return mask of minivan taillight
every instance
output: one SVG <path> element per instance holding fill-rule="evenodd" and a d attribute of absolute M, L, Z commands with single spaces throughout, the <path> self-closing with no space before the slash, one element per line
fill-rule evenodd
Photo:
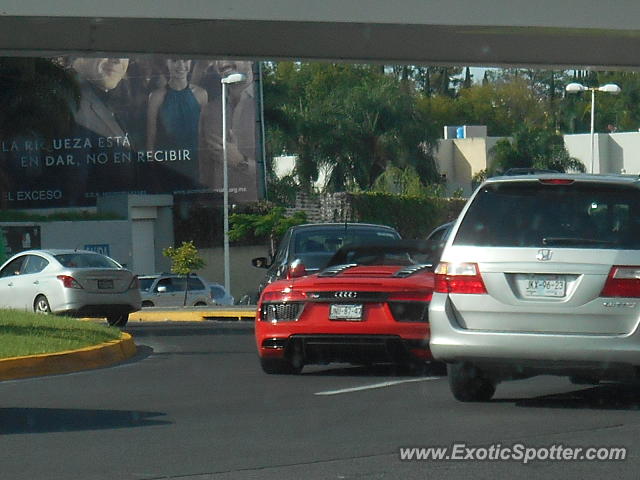
<path fill-rule="evenodd" d="M 435 271 L 435 291 L 439 293 L 480 294 L 486 294 L 487 292 L 477 264 L 473 263 L 457 263 L 441 262 L 437 267 Z"/>
<path fill-rule="evenodd" d="M 640 298 L 640 266 L 613 266 L 610 271 L 609 275 L 600 296 L 603 297 L 617 297 Z"/>
<path fill-rule="evenodd" d="M 539 179 L 539 182 L 543 184 L 550 185 L 569 185 L 574 183 L 576 181 L 573 179 L 551 178 L 549 179 Z"/>

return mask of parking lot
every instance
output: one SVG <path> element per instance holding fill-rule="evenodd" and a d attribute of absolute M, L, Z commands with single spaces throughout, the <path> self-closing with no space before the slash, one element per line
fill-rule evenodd
<path fill-rule="evenodd" d="M 635 476 L 638 465 L 637 445 L 639 396 L 632 387 L 606 386 L 574 386 L 564 379 L 543 377 L 500 385 L 493 402 L 460 404 L 452 399 L 445 377 L 420 376 L 385 365 L 367 368 L 338 365 L 306 367 L 300 376 L 267 376 L 260 370 L 255 351 L 252 322 L 135 323 L 127 330 L 134 335 L 140 353 L 133 360 L 115 367 L 73 374 L 0 383 L 0 444 L 3 479 L 88 479 L 109 477 L 123 479 L 284 479 L 494 478 L 507 475 L 512 478 L 576 478 L 609 476 L 613 468 L 620 478 Z M 534 461 L 527 465 L 514 461 L 400 461 L 400 448 L 447 446 L 460 442 L 474 448 L 501 445 L 586 447 L 622 446 L 628 448 L 627 460 L 614 462 L 586 462 Z"/>

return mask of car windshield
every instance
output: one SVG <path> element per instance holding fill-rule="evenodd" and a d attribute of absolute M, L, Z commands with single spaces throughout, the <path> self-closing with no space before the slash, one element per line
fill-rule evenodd
<path fill-rule="evenodd" d="M 371 227 L 365 227 L 339 226 L 341 227 L 316 228 L 297 232 L 294 238 L 293 253 L 294 257 L 302 262 L 307 270 L 313 271 L 324 267 L 334 254 L 338 250 L 344 246 L 354 244 L 362 245 L 373 244 L 379 244 L 396 241 L 399 237 L 397 233 L 391 230 Z"/>
<path fill-rule="evenodd" d="M 569 246 L 573 248 L 640 249 L 640 196 L 637 188 L 585 182 L 566 185 L 548 185 L 538 182 L 491 183 L 482 189 L 463 220 L 454 242 L 457 245 L 466 245 L 508 247 L 522 246 L 529 247 L 558 246 Z"/>
<path fill-rule="evenodd" d="M 419 265 L 426 264 L 425 260 L 427 259 L 432 250 L 429 242 L 421 241 L 407 241 L 397 240 L 393 242 L 388 242 L 356 245 L 352 244 L 341 248 L 328 262 L 327 267 L 346 264 L 369 265 Z"/>
<path fill-rule="evenodd" d="M 122 267 L 109 258 L 102 255 L 89 253 L 67 253 L 53 255 L 59 263 L 65 267 L 70 268 L 120 268 Z"/>
<path fill-rule="evenodd" d="M 140 276 L 138 280 L 139 280 L 140 290 L 143 291 L 148 292 L 152 285 L 155 280 L 155 278 L 151 278 L 147 277 L 146 278 L 142 277 L 141 279 Z"/>
<path fill-rule="evenodd" d="M 390 230 L 373 229 L 346 227 L 338 227 L 330 229 L 314 230 L 298 232 L 296 236 L 293 250 L 296 255 L 307 253 L 329 254 L 329 256 L 345 245 L 354 244 L 367 244 L 380 243 L 384 241 L 391 242 L 399 238 L 398 234 Z"/>

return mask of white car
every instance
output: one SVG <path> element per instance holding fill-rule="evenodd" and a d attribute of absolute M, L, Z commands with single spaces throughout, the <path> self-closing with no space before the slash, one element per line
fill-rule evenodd
<path fill-rule="evenodd" d="M 217 305 L 235 305 L 234 297 L 225 290 L 224 286 L 216 283 L 213 283 L 209 285 L 211 295 L 211 301 Z"/>
<path fill-rule="evenodd" d="M 32 311 L 40 313 L 52 313 L 78 317 L 95 317 L 106 318 L 110 325 L 122 327 L 127 323 L 129 313 L 139 310 L 142 305 L 136 276 L 109 257 L 94 252 L 68 249 L 70 250 L 28 250 L 12 256 L 0 268 L 0 308 Z"/>
<path fill-rule="evenodd" d="M 486 401 L 491 399 L 499 382 L 545 374 L 568 376 L 576 384 L 596 384 L 601 381 L 637 380 L 640 367 L 640 182 L 636 176 L 614 176 L 546 173 L 531 175 L 497 177 L 487 180 L 472 196 L 447 240 L 440 263 L 436 269 L 435 290 L 429 309 L 431 332 L 430 346 L 435 358 L 448 363 L 448 378 L 453 395 L 460 401 Z"/>
<path fill-rule="evenodd" d="M 197 275 L 191 274 L 187 277 L 174 274 L 164 273 L 152 275 L 143 275 L 139 277 L 139 281 L 142 303 L 142 307 L 169 307 L 192 306 L 205 306 L 213 304 L 210 290 L 206 281 Z M 185 290 L 186 292 L 186 303 L 185 300 Z"/>

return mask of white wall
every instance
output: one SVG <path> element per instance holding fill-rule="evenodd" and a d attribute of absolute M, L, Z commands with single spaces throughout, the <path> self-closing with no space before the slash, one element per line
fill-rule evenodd
<path fill-rule="evenodd" d="M 231 292 L 237 301 L 242 295 L 252 291 L 256 291 L 261 280 L 264 276 L 267 270 L 254 267 L 251 263 L 251 259 L 257 257 L 264 257 L 268 256 L 268 246 L 233 246 L 230 248 L 231 284 Z M 198 252 L 206 263 L 205 267 L 197 272 L 207 280 L 224 285 L 223 247 L 216 248 L 202 249 Z"/>
<path fill-rule="evenodd" d="M 101 221 L 73 221 L 33 223 L 41 227 L 41 238 L 42 248 L 83 248 L 87 245 L 108 245 L 110 256 L 120 263 L 125 264 L 130 268 L 133 263 L 133 256 L 129 222 L 125 220 L 105 220 Z"/>
<path fill-rule="evenodd" d="M 594 134 L 594 158 L 593 173 L 608 173 L 617 174 L 621 173 L 634 174 L 640 173 L 640 158 L 638 154 L 640 150 L 640 132 L 623 132 L 610 134 Z M 564 135 L 565 146 L 571 156 L 577 158 L 585 165 L 587 172 L 591 172 L 591 134 L 574 134 L 572 135 Z"/>
<path fill-rule="evenodd" d="M 446 174 L 447 186 L 447 193 L 450 194 L 461 188 L 465 196 L 471 195 L 472 191 L 471 182 L 473 175 L 489 166 L 491 161 L 490 149 L 504 137 L 475 137 L 477 138 L 449 139 L 440 139 L 438 143 L 438 151 L 436 155 L 436 161 L 440 173 Z"/>

